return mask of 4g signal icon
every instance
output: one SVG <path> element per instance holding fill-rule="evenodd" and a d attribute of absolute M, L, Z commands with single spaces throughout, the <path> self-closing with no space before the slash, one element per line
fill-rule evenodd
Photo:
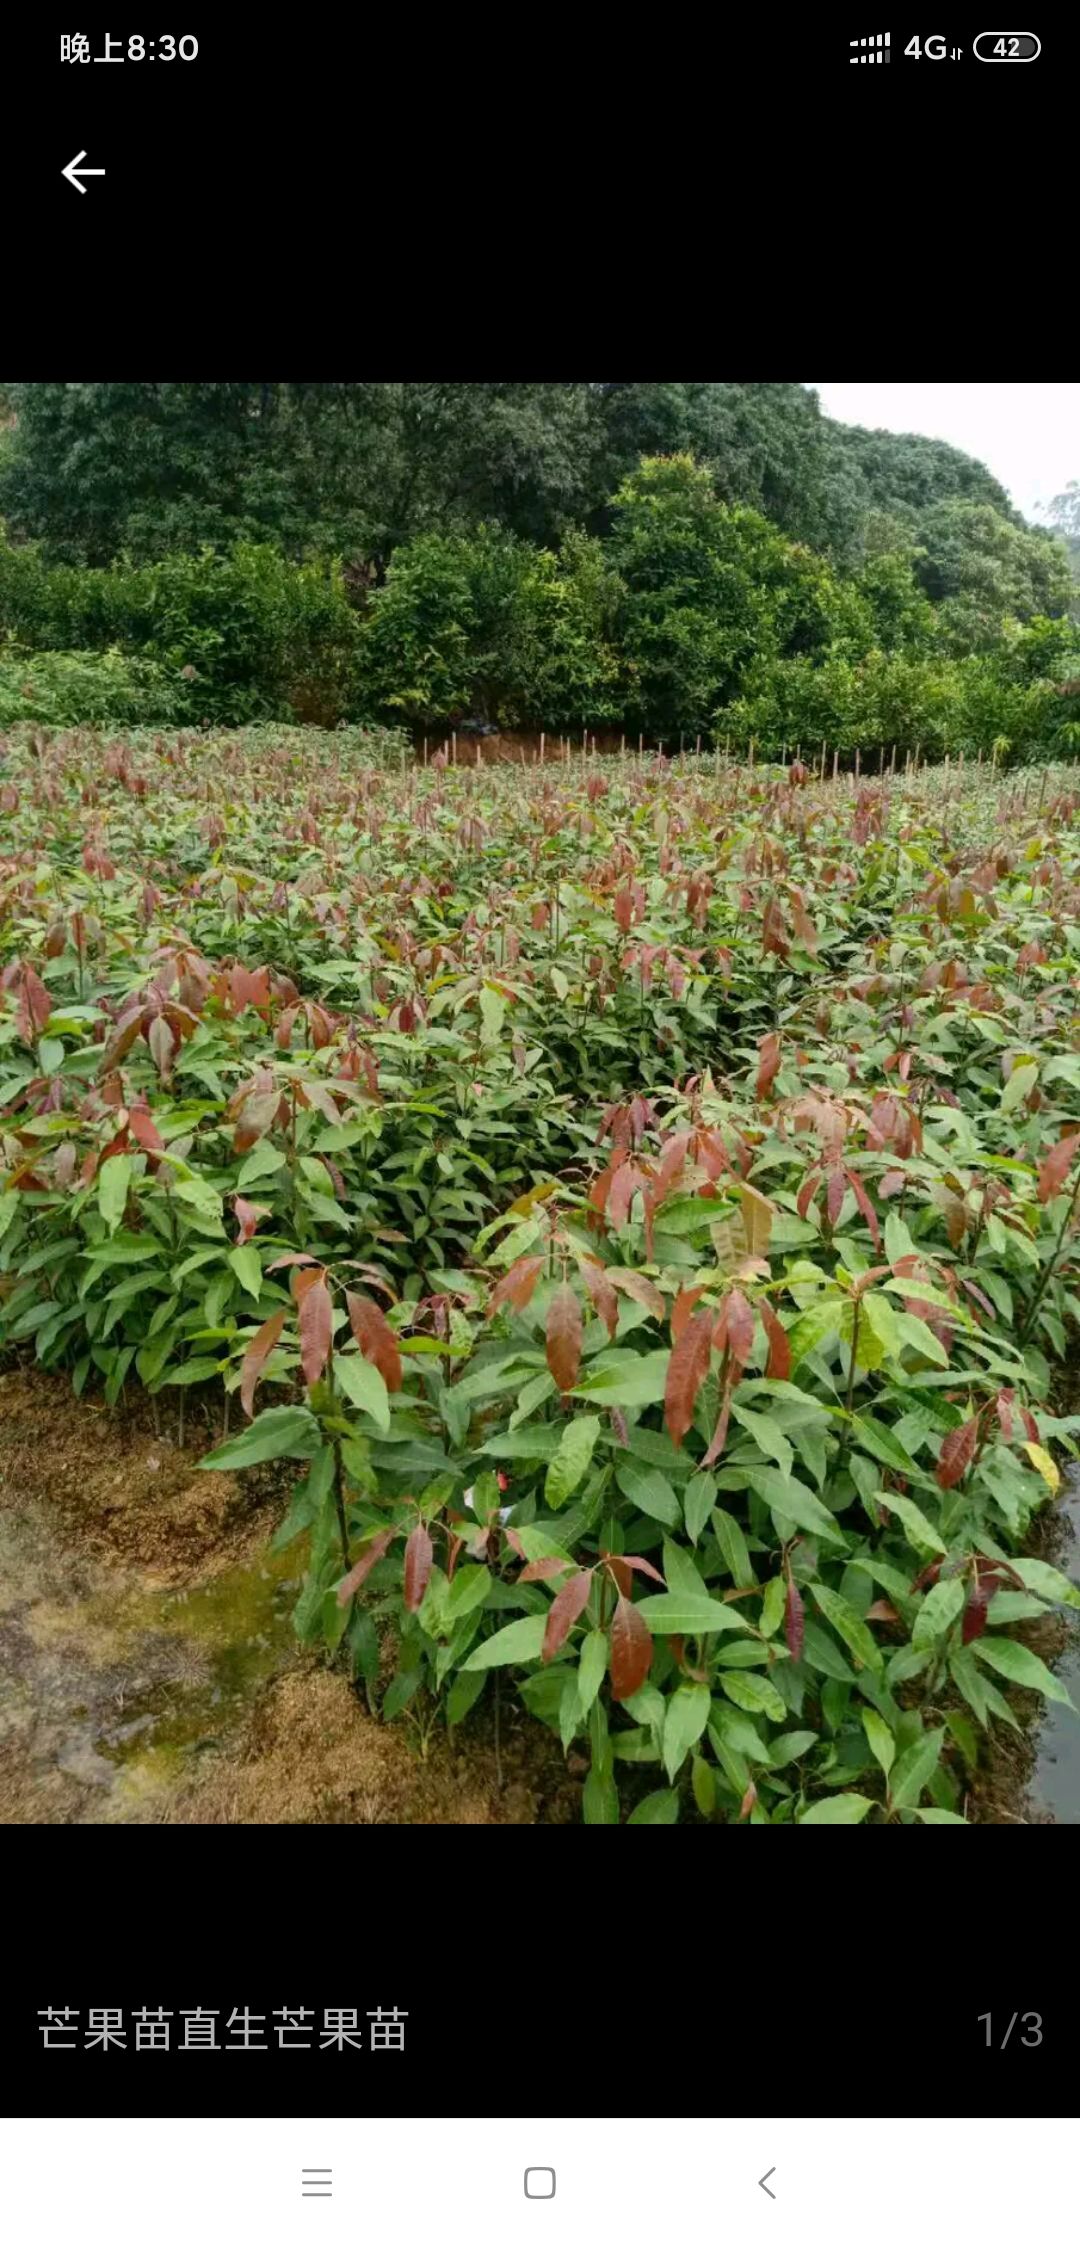
<path fill-rule="evenodd" d="M 889 62 L 891 51 L 891 33 L 885 32 L 849 40 L 849 64 L 880 64 Z"/>

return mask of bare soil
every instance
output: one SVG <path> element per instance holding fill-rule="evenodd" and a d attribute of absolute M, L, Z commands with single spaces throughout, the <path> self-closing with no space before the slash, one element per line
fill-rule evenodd
<path fill-rule="evenodd" d="M 407 1722 L 386 1726 L 372 1716 L 347 1677 L 297 1648 L 290 1621 L 304 1564 L 302 1542 L 272 1557 L 268 1540 L 284 1509 L 288 1480 L 275 1465 L 240 1476 L 197 1469 L 197 1458 L 221 1433 L 190 1416 L 183 1450 L 174 1419 L 155 1428 L 148 1400 L 110 1412 L 98 1397 L 76 1400 L 64 1379 L 20 1367 L 0 1375 L 0 1823 L 435 1823 L 494 1824 L 564 1823 L 580 1816 L 580 1781 L 568 1772 L 555 1739 L 504 1697 L 498 1761 L 490 1716 L 480 1712 L 452 1738 L 438 1728 L 424 1757 Z"/>

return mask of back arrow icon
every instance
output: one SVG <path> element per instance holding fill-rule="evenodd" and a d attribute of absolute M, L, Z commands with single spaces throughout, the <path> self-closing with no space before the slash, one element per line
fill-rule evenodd
<path fill-rule="evenodd" d="M 80 193 L 85 194 L 86 190 L 82 179 L 91 176 L 105 176 L 103 168 L 85 167 L 81 175 L 77 168 L 81 165 L 87 152 L 84 150 L 76 155 L 63 169 L 63 175 Z"/>
<path fill-rule="evenodd" d="M 766 2181 L 775 2174 L 775 2166 L 772 2166 L 758 2182 L 760 2187 L 765 2191 L 769 2198 L 775 2199 L 777 2198 L 769 2186 Z"/>

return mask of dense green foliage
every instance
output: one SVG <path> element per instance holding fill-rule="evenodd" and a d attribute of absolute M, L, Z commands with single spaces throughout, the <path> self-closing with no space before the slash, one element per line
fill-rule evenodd
<path fill-rule="evenodd" d="M 960 1819 L 983 1732 L 1016 1721 L 1002 1686 L 1064 1692 L 1022 1636 L 1025 1623 L 1080 1595 L 1024 1542 L 1080 1421 L 1052 1405 L 1051 1377 L 1079 1314 L 1080 797 L 1063 768 L 994 782 L 987 771 L 822 787 L 801 768 L 593 761 L 519 773 L 402 769 L 345 737 L 222 736 L 113 742 L 26 729 L 4 749 L 0 786 L 0 1343 L 118 1396 L 140 1381 L 161 1411 L 192 1387 L 239 1405 L 241 1422 L 204 1464 L 302 1463 L 278 1543 L 301 1540 L 307 1567 L 295 1624 L 418 1729 L 462 1722 L 495 1673 L 569 1745 L 587 1743 L 586 1818 L 835 1823 Z"/>
<path fill-rule="evenodd" d="M 1065 618 L 1075 593 L 1065 541 L 1024 523 L 982 465 L 934 441 L 847 429 L 822 417 L 815 394 L 800 385 L 35 385 L 8 386 L 10 421 L 0 453 L 0 646 L 6 706 L 28 681 L 27 658 L 49 651 L 114 658 L 156 666 L 159 722 L 234 723 L 256 718 L 406 721 L 431 734 L 474 721 L 560 733 L 608 726 L 672 743 L 681 735 L 789 747 L 977 749 L 998 741 L 1018 756 L 1071 754 L 1051 690 L 1080 669 L 1080 630 L 1040 644 L 1045 670 L 1017 681 L 1010 652 L 1017 629 Z M 77 675 L 46 667 L 33 707 L 61 723 L 104 714 L 129 723 L 148 715 L 155 672 L 137 671 L 126 702 L 114 676 L 81 705 Z"/>

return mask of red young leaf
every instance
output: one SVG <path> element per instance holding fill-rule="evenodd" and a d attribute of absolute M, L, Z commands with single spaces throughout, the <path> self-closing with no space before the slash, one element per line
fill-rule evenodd
<path fill-rule="evenodd" d="M 283 1307 L 266 1320 L 248 1346 L 242 1364 L 240 1394 L 243 1411 L 252 1418 L 254 1391 L 263 1369 L 278 1341 L 287 1317 L 287 1309 Z"/>
<path fill-rule="evenodd" d="M 653 1650 L 652 1636 L 641 1613 L 627 1597 L 619 1596 L 610 1627 L 610 1674 L 612 1698 L 617 1702 L 627 1701 L 644 1684 L 651 1666 Z"/>
<path fill-rule="evenodd" d="M 766 1034 L 759 1042 L 759 1065 L 756 1083 L 756 1096 L 759 1101 L 765 1099 L 780 1068 L 780 1036 L 776 1031 Z"/>
<path fill-rule="evenodd" d="M 592 1570 L 587 1570 L 576 1573 L 556 1596 L 549 1611 L 542 1649 L 542 1659 L 546 1662 L 551 1661 L 566 1639 L 572 1627 L 582 1612 L 588 1600 L 592 1581 Z"/>
<path fill-rule="evenodd" d="M 962 1644 L 967 1645 L 982 1636 L 986 1628 L 988 1607 L 991 1596 L 998 1588 L 994 1578 L 980 1578 L 977 1574 L 963 1612 L 962 1629 Z"/>
<path fill-rule="evenodd" d="M 363 1355 L 374 1364 L 383 1377 L 389 1391 L 401 1390 L 402 1384 L 401 1355 L 396 1337 L 380 1308 L 368 1299 L 347 1290 L 346 1303 L 353 1334 Z"/>
<path fill-rule="evenodd" d="M 605 1552 L 601 1556 L 602 1560 L 612 1567 L 617 1560 L 628 1573 L 636 1571 L 648 1576 L 661 1586 L 665 1587 L 665 1579 L 656 1567 L 642 1557 L 635 1555 L 627 1555 L 613 1556 Z"/>
<path fill-rule="evenodd" d="M 672 1308 L 670 1325 L 673 1342 L 677 1342 L 685 1331 L 695 1307 L 704 1292 L 704 1283 L 690 1288 L 680 1288 Z"/>
<path fill-rule="evenodd" d="M 531 1562 L 520 1572 L 517 1582 L 522 1584 L 535 1581 L 545 1581 L 565 1572 L 569 1568 L 573 1566 L 572 1562 L 558 1556 L 550 1555 Z M 508 1530 L 507 1535 L 508 1539 L 512 1536 Z"/>
<path fill-rule="evenodd" d="M 293 1273 L 293 1294 L 297 1304 L 301 1347 L 301 1361 L 304 1381 L 309 1388 L 322 1377 L 330 1352 L 332 1336 L 332 1304 L 323 1269 L 319 1267 Z"/>
<path fill-rule="evenodd" d="M 881 1235 L 879 1223 L 864 1184 L 856 1171 L 849 1167 L 844 1174 L 854 1194 L 856 1202 L 868 1226 L 876 1250 L 880 1253 L 881 1247 Z"/>
<path fill-rule="evenodd" d="M 880 1597 L 867 1609 L 864 1621 L 871 1621 L 896 1622 L 900 1620 L 898 1612 L 889 1600 Z"/>
<path fill-rule="evenodd" d="M 504 1303 L 510 1303 L 515 1310 L 523 1311 L 527 1306 L 545 1262 L 545 1255 L 519 1257 L 496 1284 L 489 1302 L 486 1316 L 490 1319 Z"/>
<path fill-rule="evenodd" d="M 728 1295 L 723 1308 L 724 1322 L 724 1339 L 735 1363 L 741 1367 L 746 1365 L 753 1346 L 755 1322 L 753 1309 L 741 1291 L 734 1288 Z"/>
<path fill-rule="evenodd" d="M 793 1579 L 788 1578 L 785 1607 L 785 1635 L 790 1655 L 795 1662 L 801 1658 L 805 1625 L 804 1601 Z"/>
<path fill-rule="evenodd" d="M 665 1300 L 656 1285 L 643 1274 L 623 1267 L 608 1267 L 606 1273 L 612 1285 L 626 1294 L 646 1308 L 659 1320 L 665 1317 Z"/>
<path fill-rule="evenodd" d="M 627 1598 L 631 1595 L 633 1578 L 628 1564 L 622 1556 L 605 1556 L 607 1566 L 620 1594 Z"/>
<path fill-rule="evenodd" d="M 409 1612 L 416 1612 L 421 1606 L 431 1573 L 433 1561 L 433 1549 L 431 1537 L 425 1524 L 421 1522 L 414 1527 L 406 1542 L 404 1567 L 404 1605 Z"/>
<path fill-rule="evenodd" d="M 560 1391 L 565 1392 L 572 1388 L 577 1380 L 580 1367 L 583 1329 L 580 1303 L 572 1288 L 565 1282 L 555 1290 L 549 1306 L 546 1331 L 546 1356 L 549 1369 Z"/>
<path fill-rule="evenodd" d="M 618 1305 L 616 1296 L 606 1269 L 600 1264 L 591 1259 L 586 1259 L 580 1268 L 590 1297 L 598 1314 L 606 1326 L 610 1338 L 614 1340 L 618 1317 Z"/>
<path fill-rule="evenodd" d="M 712 1315 L 708 1312 L 697 1312 L 672 1348 L 666 1377 L 664 1415 L 666 1428 L 673 1442 L 679 1446 L 692 1423 L 694 1407 L 698 1392 L 709 1370 L 711 1341 Z"/>
<path fill-rule="evenodd" d="M 154 1152 L 163 1148 L 164 1142 L 148 1108 L 136 1107 L 130 1111 L 129 1121 L 131 1133 L 138 1144 L 152 1156 Z M 158 1168 L 152 1161 L 149 1169 Z"/>
<path fill-rule="evenodd" d="M 1037 1192 L 1039 1202 L 1043 1204 L 1061 1192 L 1071 1168 L 1080 1144 L 1080 1134 L 1074 1134 L 1066 1138 L 1059 1140 L 1044 1159 L 1039 1170 Z"/>
<path fill-rule="evenodd" d="M 365 1550 L 364 1554 L 337 1586 L 337 1599 L 339 1606 L 344 1606 L 364 1581 L 372 1569 L 385 1553 L 397 1534 L 393 1528 L 378 1533 Z"/>
<path fill-rule="evenodd" d="M 23 969 L 22 990 L 23 1011 L 31 1029 L 31 1034 L 43 1032 L 48 1022 L 53 1004 L 49 991 L 34 969 L 28 965 Z"/>
<path fill-rule="evenodd" d="M 244 1245 L 252 1240 L 261 1217 L 271 1214 L 268 1207 L 254 1204 L 237 1194 L 233 1198 L 233 1206 L 239 1229 L 237 1237 L 238 1245 Z"/>
<path fill-rule="evenodd" d="M 607 1201 L 607 1213 L 611 1226 L 617 1230 L 627 1221 L 635 1195 L 646 1188 L 647 1179 L 635 1163 L 627 1161 L 615 1171 Z"/>
<path fill-rule="evenodd" d="M 936 1474 L 936 1480 L 941 1488 L 948 1489 L 957 1484 L 966 1473 L 974 1457 L 978 1435 L 979 1423 L 978 1416 L 974 1416 L 960 1426 L 949 1431 L 942 1442 Z"/>
<path fill-rule="evenodd" d="M 790 1344 L 787 1333 L 775 1311 L 766 1299 L 762 1298 L 757 1305 L 769 1340 L 769 1353 L 766 1368 L 767 1378 L 785 1380 L 790 1378 L 792 1360 Z"/>
<path fill-rule="evenodd" d="M 739 1816 L 740 1820 L 748 1817 L 758 1801 L 756 1785 L 752 1780 L 745 1791 L 740 1805 Z"/>
<path fill-rule="evenodd" d="M 725 1389 L 721 1408 L 708 1449 L 701 1463 L 703 1469 L 710 1468 L 721 1455 L 726 1441 L 730 1417 L 731 1401 L 731 1388 L 729 1383 Z"/>

